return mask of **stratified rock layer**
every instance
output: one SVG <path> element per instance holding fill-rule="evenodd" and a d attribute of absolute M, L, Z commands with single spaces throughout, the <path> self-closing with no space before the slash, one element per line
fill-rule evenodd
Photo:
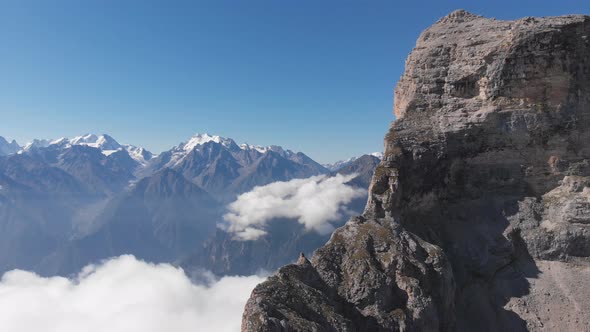
<path fill-rule="evenodd" d="M 243 315 L 243 331 L 586 331 L 590 330 L 590 86 L 590 16 L 570 16 L 499 21 L 456 10 L 423 32 L 406 62 L 406 70 L 396 88 L 394 112 L 397 117 L 385 139 L 385 155 L 372 180 L 369 200 L 364 214 L 336 231 L 328 243 L 315 253 L 310 264 L 287 265 L 254 290 Z"/>

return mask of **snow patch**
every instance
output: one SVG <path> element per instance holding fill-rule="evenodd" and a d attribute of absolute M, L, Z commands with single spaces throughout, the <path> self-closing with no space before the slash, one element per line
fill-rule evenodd
<path fill-rule="evenodd" d="M 154 157 L 154 156 L 151 152 L 141 147 L 137 147 L 132 145 L 126 144 L 122 147 L 127 151 L 131 158 L 137 161 L 141 164 L 143 165 L 148 164 L 146 163 Z"/>
<path fill-rule="evenodd" d="M 116 152 L 121 151 L 121 149 L 117 149 L 119 150 L 103 150 L 101 151 L 103 155 L 104 154 L 106 156 L 108 156 Z"/>
<path fill-rule="evenodd" d="M 84 145 L 97 148 L 101 150 L 116 150 L 122 147 L 118 142 L 111 137 L 104 134 L 99 136 L 92 134 L 87 134 L 85 135 L 76 137 L 70 140 L 70 144 L 75 145 Z"/>
<path fill-rule="evenodd" d="M 268 146 L 252 145 L 245 143 L 239 145 L 232 139 L 206 133 L 203 134 L 197 133 L 186 142 L 182 143 L 170 150 L 171 154 L 170 159 L 166 164 L 165 167 L 174 167 L 181 163 L 190 152 L 195 150 L 199 151 L 198 147 L 206 143 L 211 142 L 223 145 L 226 148 L 231 150 L 238 148 L 244 151 L 255 151 L 261 154 L 264 154 L 273 151 L 288 159 L 297 154 L 290 150 L 284 150 L 282 147 L 274 145 Z"/>
<path fill-rule="evenodd" d="M 248 151 L 249 150 L 255 150 L 263 154 L 270 150 L 270 147 L 266 147 L 257 145 L 257 146 L 246 144 L 248 143 L 245 143 L 240 145 L 240 149 Z"/>
<path fill-rule="evenodd" d="M 108 135 L 104 134 L 100 135 L 90 134 L 86 134 L 69 139 L 65 137 L 63 137 L 54 140 L 48 139 L 36 139 L 31 142 L 26 144 L 25 147 L 18 152 L 20 154 L 33 148 L 45 148 L 53 145 L 57 145 L 68 148 L 74 145 L 80 145 L 87 146 L 99 149 L 106 157 L 118 151 L 127 151 L 131 158 L 144 165 L 154 157 L 152 153 L 141 147 L 134 146 L 129 144 L 121 145 L 115 139 Z"/>
<path fill-rule="evenodd" d="M 34 139 L 33 141 L 26 144 L 22 150 L 27 151 L 28 151 L 34 148 L 43 148 L 48 147 L 51 143 L 52 140 L 46 139 Z"/>
<path fill-rule="evenodd" d="M 369 155 L 376 157 L 380 159 L 383 159 L 383 153 L 381 152 L 374 152 Z"/>
<path fill-rule="evenodd" d="M 214 135 L 210 135 L 206 133 L 202 134 L 197 133 L 192 137 L 185 143 L 180 145 L 184 151 L 189 152 L 193 150 L 197 145 L 202 145 L 208 142 L 214 142 L 222 145 L 226 147 L 230 147 L 231 145 L 236 143 L 232 139 L 226 138 L 220 136 Z"/>

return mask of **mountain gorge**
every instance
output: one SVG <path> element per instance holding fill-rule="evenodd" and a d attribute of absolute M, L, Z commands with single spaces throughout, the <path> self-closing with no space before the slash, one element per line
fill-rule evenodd
<path fill-rule="evenodd" d="M 590 289 L 589 169 L 590 111 L 590 16 L 576 15 L 503 21 L 485 18 L 460 10 L 445 16 L 422 33 L 407 60 L 405 71 L 395 90 L 394 112 L 396 117 L 385 137 L 385 154 L 372 178 L 365 212 L 334 232 L 328 242 L 316 251 L 310 261 L 303 255 L 296 264 L 288 264 L 253 290 L 243 316 L 242 331 L 589 331 Z"/>

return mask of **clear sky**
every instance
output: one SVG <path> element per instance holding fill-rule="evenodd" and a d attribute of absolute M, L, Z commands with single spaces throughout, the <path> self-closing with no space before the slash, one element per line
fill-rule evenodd
<path fill-rule="evenodd" d="M 590 0 L 483 1 L 398 1 L 258 0 L 212 1 L 38 0 L 0 0 L 0 135 L 24 143 L 34 138 L 70 137 L 89 132 L 110 134 L 120 142 L 144 146 L 155 152 L 166 150 L 200 131 L 234 138 L 238 142 L 264 145 L 275 144 L 304 152 L 321 163 L 381 150 L 383 137 L 392 119 L 393 89 L 403 70 L 404 61 L 420 32 L 441 17 L 460 7 L 480 15 L 504 19 L 577 13 L 590 14 Z"/>

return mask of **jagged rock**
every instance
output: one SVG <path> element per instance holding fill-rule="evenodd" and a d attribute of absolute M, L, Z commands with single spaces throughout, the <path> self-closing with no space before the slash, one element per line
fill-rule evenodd
<path fill-rule="evenodd" d="M 288 265 L 255 289 L 244 311 L 242 331 L 547 331 L 590 331 L 590 114 L 590 17 L 581 15 L 500 21 L 457 10 L 424 31 L 406 62 L 406 69 L 395 90 L 394 121 L 385 139 L 385 156 L 373 175 L 368 203 L 362 217 L 353 218 L 313 255 L 310 266 Z"/>

